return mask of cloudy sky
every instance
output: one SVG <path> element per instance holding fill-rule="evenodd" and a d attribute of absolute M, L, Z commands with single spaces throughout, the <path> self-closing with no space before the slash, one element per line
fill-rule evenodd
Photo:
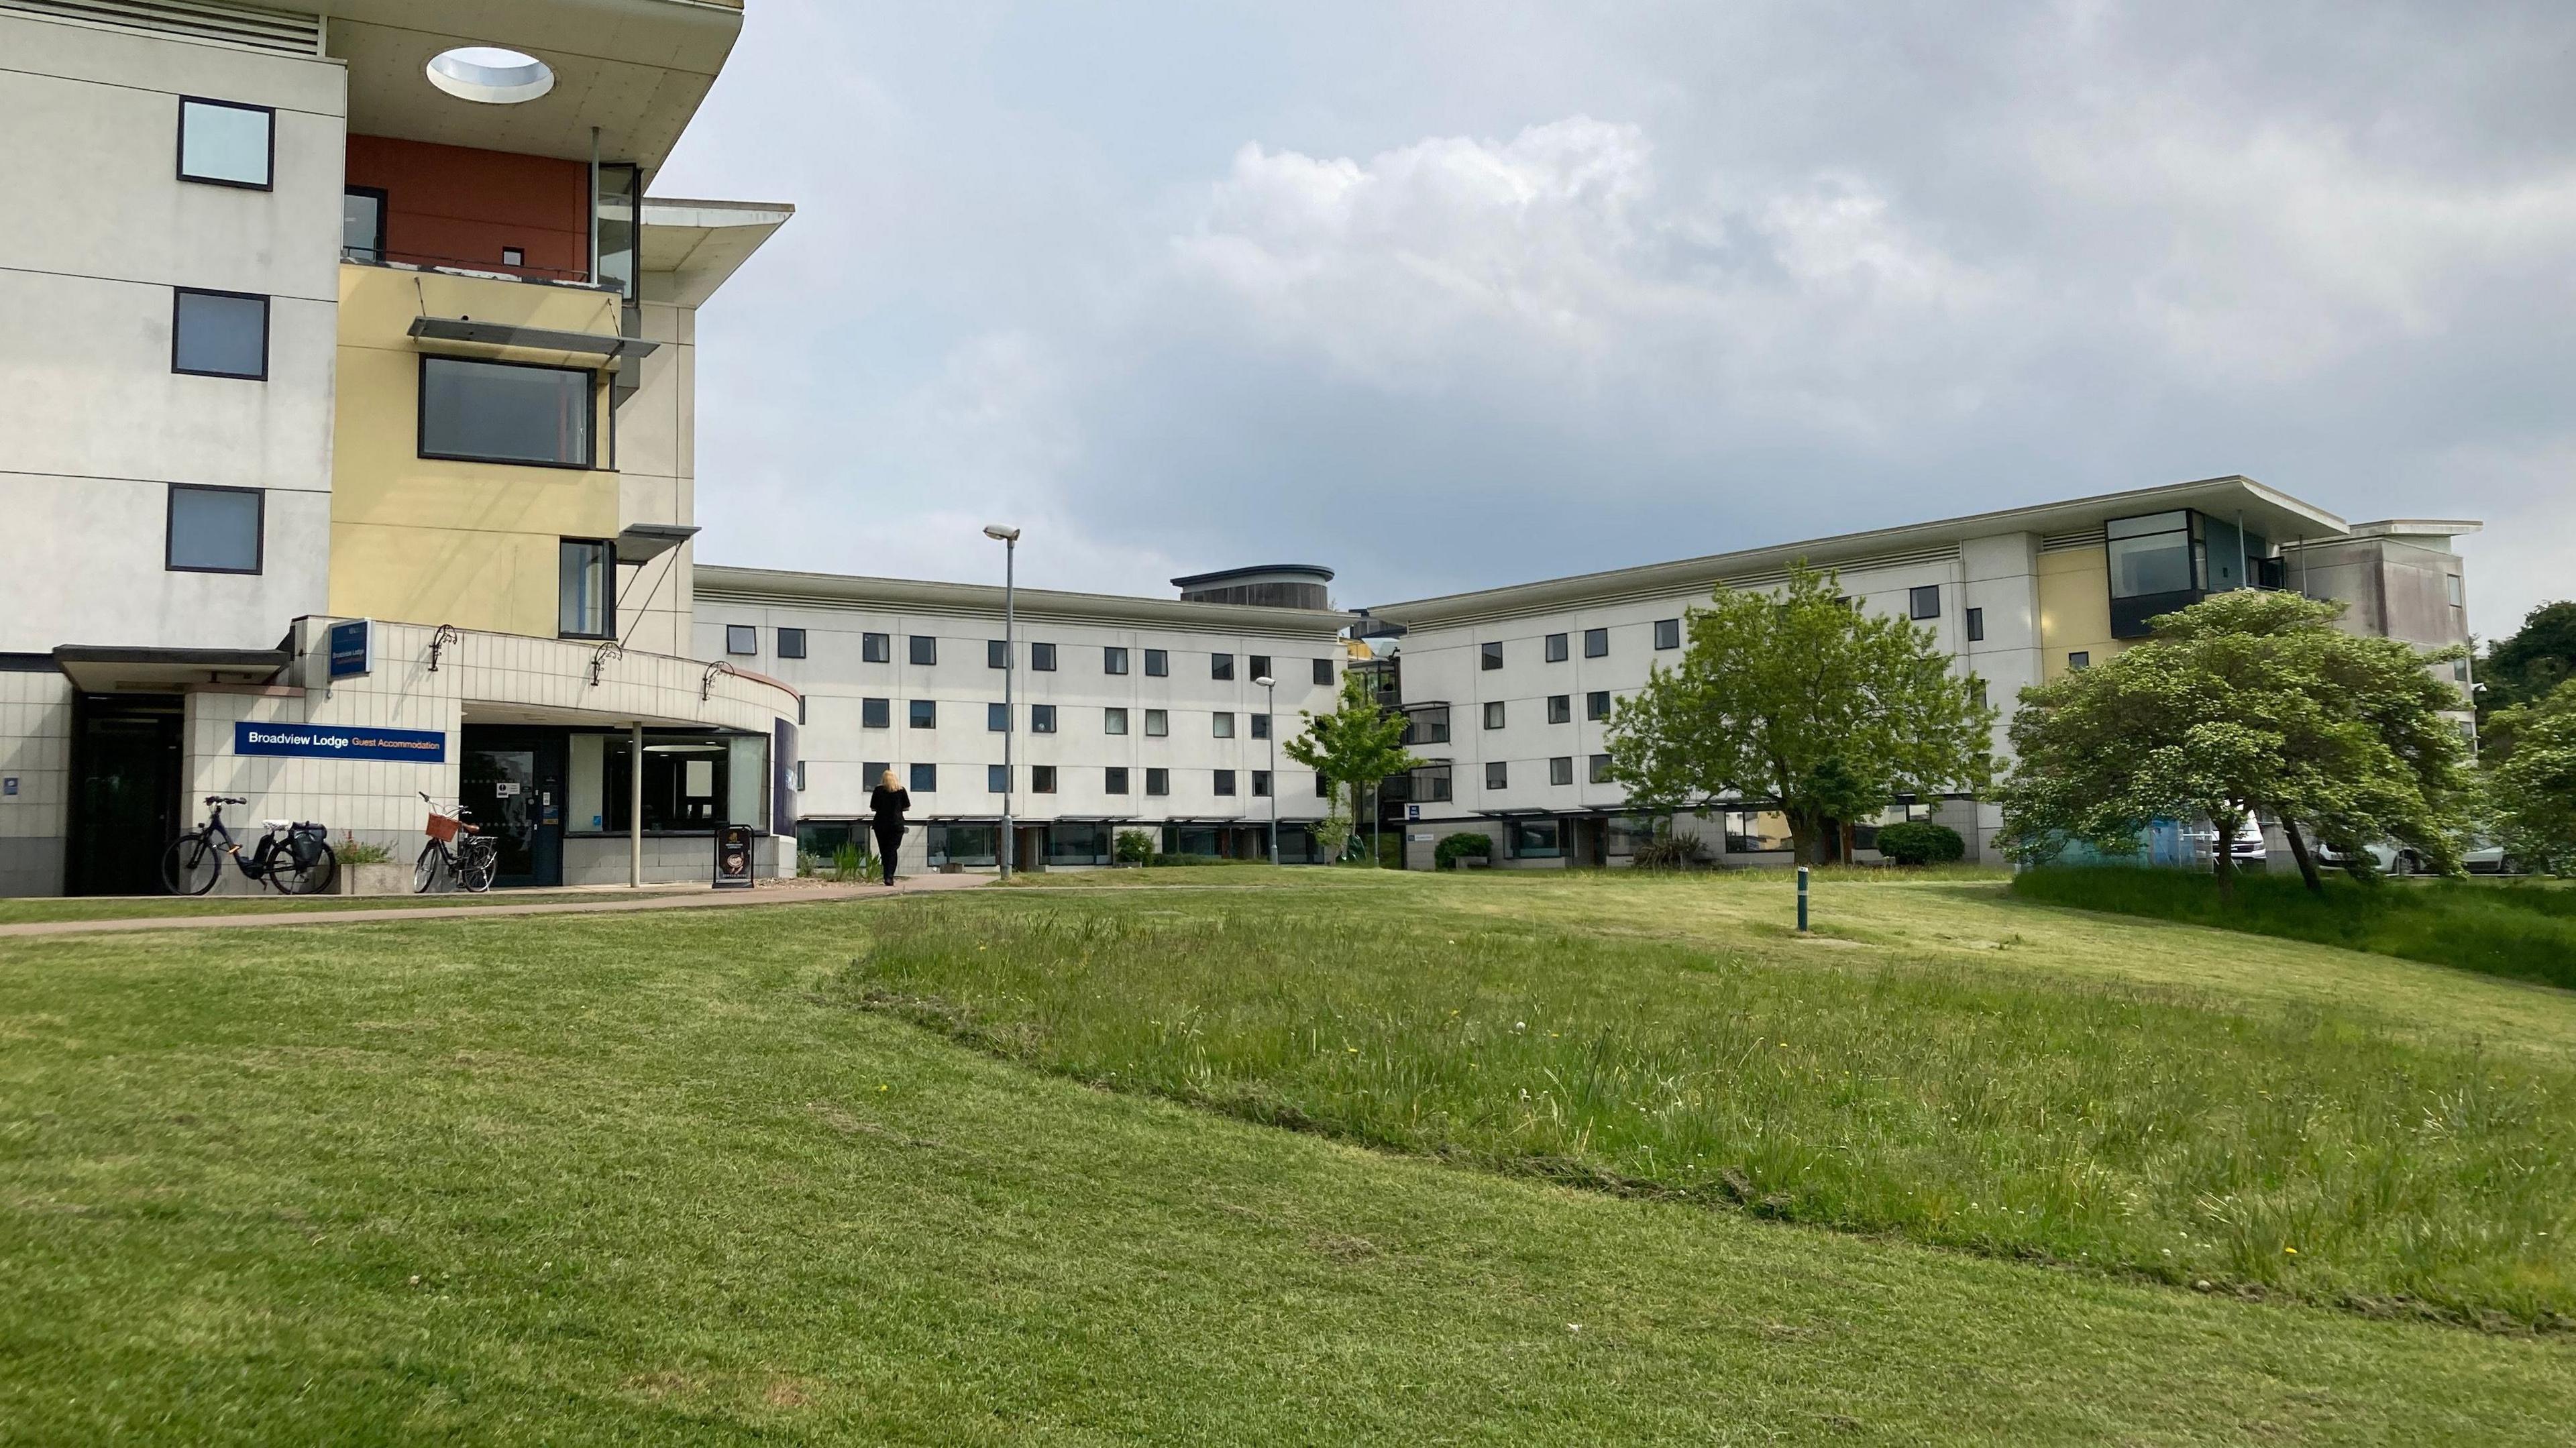
<path fill-rule="evenodd" d="M 2469 552 L 2473 626 L 2494 635 L 2576 580 L 2576 6 L 2162 1 L 2147 4 L 1623 3 L 877 4 L 758 0 L 732 62 L 655 192 L 793 201 L 800 214 L 702 315 L 698 469 L 707 561 L 938 578 L 993 574 L 986 520 L 1023 524 L 1023 579 L 1042 585 L 1164 594 L 1173 573 L 1281 559 L 1329 563 L 1354 605 L 2240 471 L 2356 520 L 2398 515 L 2484 518 Z"/>

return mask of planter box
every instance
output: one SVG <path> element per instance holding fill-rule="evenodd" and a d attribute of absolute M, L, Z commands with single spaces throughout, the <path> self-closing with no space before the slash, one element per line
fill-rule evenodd
<path fill-rule="evenodd" d="M 1459 864 L 1465 868 L 1472 869 L 1487 869 L 1492 867 L 1492 861 L 1489 856 L 1468 855 L 1458 857 Z"/>
<path fill-rule="evenodd" d="M 412 864 L 387 862 L 355 865 L 341 864 L 336 873 L 336 889 L 338 894 L 354 896 L 405 895 L 412 893 L 414 868 Z"/>

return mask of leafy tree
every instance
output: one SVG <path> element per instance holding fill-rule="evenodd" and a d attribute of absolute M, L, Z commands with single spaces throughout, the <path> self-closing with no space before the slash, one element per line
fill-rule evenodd
<path fill-rule="evenodd" d="M 2537 701 L 2502 712 L 2495 719 L 2515 740 L 2511 752 L 2498 760 L 2490 755 L 2489 782 L 2495 825 L 2506 850 L 2531 868 L 2561 874 L 2576 873 L 2576 679 L 2569 679 Z"/>
<path fill-rule="evenodd" d="M 1719 590 L 1708 606 L 1690 610 L 1686 651 L 1675 668 L 1655 667 L 1642 691 L 1616 705 L 1607 736 L 1611 778 L 1626 788 L 1630 807 L 1647 814 L 1706 808 L 1722 799 L 1777 800 L 1791 828 L 1795 858 L 1802 864 L 1820 860 L 1827 820 L 1852 819 L 1881 807 L 1899 790 L 1931 793 L 1986 784 L 1994 710 L 1983 702 L 1979 681 L 1953 675 L 1949 656 L 1909 620 L 1868 614 L 1840 596 L 1836 577 L 1801 565 L 1779 593 Z"/>
<path fill-rule="evenodd" d="M 2481 698 L 2482 710 L 2496 712 L 2542 699 L 2564 681 L 2576 677 L 2576 602 L 2563 601 L 2544 604 L 2530 611 L 2518 632 L 2494 643 L 2476 673 L 2484 688 Z"/>
<path fill-rule="evenodd" d="M 2395 640 L 2355 637 L 2334 626 L 2344 606 L 2277 593 L 2239 589 L 2153 621 L 2153 637 L 2094 667 L 2025 692 L 2010 734 L 2019 760 L 2001 796 L 2010 845 L 2025 858 L 2047 858 L 2070 836 L 2111 854 L 2132 853 L 2152 820 L 2207 818 L 2225 843 L 2259 812 L 2278 819 L 2310 889 L 2323 889 L 2303 825 L 2351 856 L 2377 839 L 2395 837 L 2447 872 L 2456 870 L 2470 788 L 2464 739 L 2443 712 L 2459 708 L 2459 695 L 2426 668 L 2460 651 L 2422 652 Z M 2224 846 L 2213 852 L 2222 893 L 2233 895 L 2233 854 Z"/>
<path fill-rule="evenodd" d="M 1348 794 L 1350 820 L 1362 819 L 1366 796 L 1387 777 L 1419 767 L 1424 762 L 1402 747 L 1406 718 L 1381 707 L 1371 695 L 1366 676 L 1358 670 L 1345 670 L 1335 710 L 1321 715 L 1301 710 L 1305 726 L 1300 735 L 1282 746 L 1291 759 L 1307 766 Z"/>

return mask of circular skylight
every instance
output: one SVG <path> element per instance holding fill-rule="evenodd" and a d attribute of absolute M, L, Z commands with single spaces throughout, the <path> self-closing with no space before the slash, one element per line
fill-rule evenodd
<path fill-rule="evenodd" d="M 517 104 L 547 95 L 555 83 L 555 74 L 544 62 L 526 54 L 499 47 L 471 46 L 450 49 L 432 58 L 426 68 L 428 80 L 444 92 L 469 101 L 491 104 Z"/>

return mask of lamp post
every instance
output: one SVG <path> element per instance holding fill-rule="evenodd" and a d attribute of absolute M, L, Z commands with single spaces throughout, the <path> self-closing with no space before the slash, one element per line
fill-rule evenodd
<path fill-rule="evenodd" d="M 1015 548 L 1021 534 L 1020 529 L 988 524 L 983 530 L 986 536 L 1005 544 L 1005 674 L 1004 785 L 999 847 L 997 853 L 1000 880 L 1010 879 L 1015 844 L 1013 814 L 1012 744 L 1016 721 L 1013 683 L 1016 671 L 1015 613 Z"/>
<path fill-rule="evenodd" d="M 1268 853 L 1269 863 L 1276 867 L 1280 864 L 1278 837 L 1278 803 L 1276 765 L 1277 750 L 1275 696 L 1276 678 L 1265 675 L 1253 679 L 1254 684 L 1265 689 L 1266 693 L 1264 732 L 1269 742 L 1268 761 L 1269 794 Z"/>

